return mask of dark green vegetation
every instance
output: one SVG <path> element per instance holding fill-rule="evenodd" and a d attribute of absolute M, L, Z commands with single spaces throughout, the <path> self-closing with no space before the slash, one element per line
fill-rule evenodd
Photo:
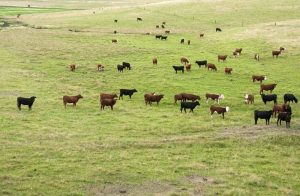
<path fill-rule="evenodd" d="M 270 1 L 228 1 L 154 5 L 116 9 L 70 11 L 25 15 L 20 19 L 23 23 L 47 28 L 38 29 L 23 27 L 6 28 L 0 31 L 0 155 L 0 195 L 30 195 L 39 194 L 50 195 L 118 193 L 124 189 L 129 193 L 132 189 L 139 194 L 153 192 L 164 194 L 248 194 L 269 195 L 288 194 L 295 195 L 300 192 L 300 165 L 299 104 L 292 104 L 293 116 L 290 129 L 277 128 L 274 117 L 268 127 L 260 120 L 258 126 L 254 126 L 253 111 L 257 109 L 271 109 L 271 102 L 264 106 L 259 95 L 259 84 L 251 81 L 252 74 L 268 75 L 267 83 L 278 83 L 275 92 L 282 104 L 284 93 L 291 92 L 300 98 L 299 59 L 299 2 L 290 0 L 283 3 Z M 118 93 L 119 88 L 135 88 L 139 91 L 131 99 L 127 97 L 117 102 L 114 112 L 107 108 L 99 112 L 99 92 Z M 173 95 L 182 92 L 188 92 L 200 95 L 202 99 L 193 113 L 180 114 L 179 105 L 173 106 Z M 219 115 L 209 116 L 209 106 L 213 103 L 205 104 L 204 93 L 223 93 L 226 99 L 221 101 L 222 106 L 230 106 L 230 112 L 225 114 L 224 121 Z M 179 59 L 184 56 L 193 62 L 191 73 L 176 74 L 171 66 L 179 63 Z M 33 95 L 37 97 L 32 112 L 25 107 L 19 112 L 16 106 L 16 96 L 29 97 Z M 164 93 L 165 97 L 159 105 L 145 106 L 142 95 L 148 92 Z M 62 101 L 62 95 L 75 95 L 79 93 L 83 96 L 76 108 L 70 106 L 64 109 Z M 211 72 L 197 66 L 194 61 L 203 59 L 216 64 L 219 72 Z M 117 72 L 116 65 L 123 61 L 130 62 L 134 68 L 130 71 Z M 243 100 L 244 93 L 255 93 L 255 105 L 244 105 Z M 155 40 L 154 34 L 172 30 L 167 41 Z M 272 58 L 271 52 L 281 46 L 288 48 L 278 59 Z M 242 47 L 243 51 L 241 56 L 235 59 L 232 55 L 233 49 Z M 227 62 L 217 62 L 217 54 L 229 54 Z M 95 70 L 98 63 L 105 64 L 105 70 L 102 74 Z M 180 38 L 191 39 L 191 45 L 179 44 Z M 78 67 L 75 72 L 70 72 L 67 66 L 74 62 Z M 225 66 L 233 68 L 233 74 L 228 76 L 223 71 Z M 163 21 L 167 21 L 166 30 L 154 28 Z M 253 58 L 255 52 L 261 54 L 261 62 L 256 62 Z M 152 66 L 152 57 L 158 57 L 158 66 Z M 223 29 L 223 33 L 214 33 L 217 25 Z M 136 22 L 136 17 L 142 17 L 144 22 Z M 118 44 L 112 44 L 110 39 L 118 39 Z M 198 38 L 201 31 L 205 34 L 204 38 Z M 113 23 L 113 19 L 119 19 L 119 23 Z M 114 36 L 113 30 L 121 32 Z M 69 32 L 70 28 L 80 32 Z M 139 191 L 131 186 L 143 188 Z"/>

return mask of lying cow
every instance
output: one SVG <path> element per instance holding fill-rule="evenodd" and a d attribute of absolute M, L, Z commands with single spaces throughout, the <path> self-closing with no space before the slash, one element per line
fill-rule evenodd
<path fill-rule="evenodd" d="M 267 77 L 266 76 L 258 75 L 252 75 L 252 79 L 254 83 L 256 81 L 260 81 L 261 84 L 263 80 L 267 80 Z"/>
<path fill-rule="evenodd" d="M 66 96 L 68 95 L 63 96 L 63 102 L 65 109 L 67 104 L 68 103 L 72 103 L 74 107 L 75 105 L 76 107 L 76 105 L 79 100 L 79 99 L 83 98 L 80 94 L 79 95 L 73 96 Z"/>
<path fill-rule="evenodd" d="M 216 101 L 217 101 L 218 105 L 219 104 L 219 100 L 224 99 L 225 98 L 223 94 L 212 94 L 206 93 L 206 102 L 207 104 L 210 99 Z"/>
<path fill-rule="evenodd" d="M 263 101 L 265 105 L 267 102 L 274 101 L 274 104 L 277 104 L 277 95 L 276 94 L 264 95 L 266 94 L 261 94 L 262 101 Z"/>
<path fill-rule="evenodd" d="M 228 106 L 224 107 L 216 106 L 212 105 L 210 108 L 211 116 L 211 118 L 214 113 L 221 114 L 222 114 L 223 120 L 224 118 L 224 113 L 229 112 L 229 108 Z"/>
<path fill-rule="evenodd" d="M 216 71 L 217 71 L 217 69 L 215 65 L 216 64 L 208 63 L 207 65 L 208 71 L 210 68 L 213 72 L 213 70 Z"/>
<path fill-rule="evenodd" d="M 266 84 L 261 84 L 260 89 L 260 94 L 264 92 L 262 91 L 270 91 L 272 94 L 272 92 L 276 86 L 278 84 L 268 84 L 264 85 Z"/>
<path fill-rule="evenodd" d="M 106 106 L 110 106 L 111 108 L 111 110 L 113 110 L 113 106 L 115 105 L 117 100 L 115 99 L 101 99 L 100 102 L 100 106 L 101 104 L 100 109 L 100 110 L 104 110 L 105 105 Z"/>
<path fill-rule="evenodd" d="M 255 124 L 257 124 L 258 119 L 265 119 L 266 121 L 266 125 L 270 123 L 269 122 L 273 112 L 272 110 L 267 111 L 263 111 L 255 110 L 254 112 L 254 116 Z"/>
<path fill-rule="evenodd" d="M 201 104 L 197 101 L 195 102 L 181 102 L 181 107 L 180 108 L 181 114 L 183 109 L 184 110 L 186 114 L 186 109 L 190 109 L 191 112 L 193 112 L 193 110 L 194 110 L 196 106 L 200 105 Z"/>
<path fill-rule="evenodd" d="M 29 98 L 19 97 L 17 97 L 17 106 L 20 111 L 21 109 L 21 105 L 28 105 L 29 110 L 31 110 L 33 104 L 36 98 L 37 97 L 33 96 Z"/>
<path fill-rule="evenodd" d="M 193 102 L 197 100 L 200 100 L 200 96 L 192 94 L 187 93 L 183 93 L 181 94 L 182 96 L 183 101 L 190 100 Z"/>
<path fill-rule="evenodd" d="M 245 104 L 249 104 L 249 103 L 253 104 L 254 102 L 254 95 L 250 94 L 246 94 L 244 98 L 245 98 Z"/>
<path fill-rule="evenodd" d="M 298 101 L 298 99 L 292 94 L 284 94 L 284 103 L 286 103 L 292 101 L 293 104 L 294 102 L 297 103 Z"/>
<path fill-rule="evenodd" d="M 197 63 L 200 69 L 202 64 L 203 65 L 206 67 L 207 65 L 207 60 L 198 60 L 200 61 L 195 61 L 196 65 Z"/>
<path fill-rule="evenodd" d="M 130 98 L 131 100 L 131 96 L 136 92 L 138 91 L 135 89 L 120 89 L 120 92 L 119 99 L 122 98 L 123 100 L 123 95 L 128 95 Z"/>
<path fill-rule="evenodd" d="M 289 128 L 290 126 L 291 117 L 291 113 L 287 112 L 280 112 L 277 119 L 277 125 L 278 127 L 278 122 L 279 122 L 281 126 L 281 121 L 285 121 L 286 123 L 286 128 Z"/>
<path fill-rule="evenodd" d="M 177 71 L 182 71 L 183 74 L 184 72 L 184 66 L 178 66 L 174 65 L 171 67 L 173 67 L 177 75 Z"/>
<path fill-rule="evenodd" d="M 152 102 L 157 102 L 157 106 L 161 100 L 164 96 L 163 94 L 157 95 L 145 94 L 144 96 L 145 104 L 148 105 L 146 104 L 152 105 Z"/>

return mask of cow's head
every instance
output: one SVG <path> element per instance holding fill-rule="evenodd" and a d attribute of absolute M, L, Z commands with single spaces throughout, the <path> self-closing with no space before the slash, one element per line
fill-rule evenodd
<path fill-rule="evenodd" d="M 219 99 L 224 99 L 226 97 L 222 94 L 220 94 L 219 97 Z"/>
<path fill-rule="evenodd" d="M 133 92 L 139 92 L 135 89 L 133 89 Z"/>
<path fill-rule="evenodd" d="M 227 105 L 225 109 L 227 113 L 228 111 L 229 113 L 229 109 L 230 109 Z"/>

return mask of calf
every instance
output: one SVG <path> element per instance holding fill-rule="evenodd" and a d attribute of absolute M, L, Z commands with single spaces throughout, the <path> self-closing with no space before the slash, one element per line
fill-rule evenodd
<path fill-rule="evenodd" d="M 152 63 L 153 61 L 153 65 L 157 65 L 157 61 L 158 63 L 157 58 L 153 58 Z"/>
<path fill-rule="evenodd" d="M 260 60 L 260 57 L 258 53 L 257 52 L 254 56 L 254 59 L 258 61 Z"/>
<path fill-rule="evenodd" d="M 63 102 L 65 109 L 67 104 L 68 103 L 72 103 L 74 107 L 75 105 L 76 107 L 76 105 L 79 100 L 79 99 L 83 98 L 80 94 L 79 95 L 73 96 L 66 96 L 68 95 L 63 96 Z"/>
<path fill-rule="evenodd" d="M 213 72 L 213 70 L 216 71 L 217 71 L 217 69 L 215 65 L 216 64 L 208 63 L 207 65 L 208 71 L 210 68 Z"/>
<path fill-rule="evenodd" d="M 244 98 L 245 98 L 244 102 L 245 100 L 245 104 L 249 104 L 249 103 L 253 104 L 254 102 L 254 95 L 250 94 L 246 94 Z"/>
<path fill-rule="evenodd" d="M 184 94 L 182 93 L 174 95 L 174 104 L 177 104 L 177 101 L 180 100 L 182 102 L 184 99 L 182 95 Z"/>
<path fill-rule="evenodd" d="M 127 70 L 131 70 L 131 66 L 130 63 L 124 62 L 122 62 L 123 67 L 129 69 Z"/>
<path fill-rule="evenodd" d="M 191 112 L 193 112 L 194 108 L 199 105 L 201 104 L 197 101 L 195 102 L 181 102 L 181 106 L 180 109 L 181 113 L 182 113 L 183 108 L 186 114 L 186 109 L 190 109 Z"/>
<path fill-rule="evenodd" d="M 184 72 L 184 66 L 179 66 L 173 65 L 173 67 L 177 75 L 177 71 L 182 71 L 183 74 Z"/>
<path fill-rule="evenodd" d="M 181 39 L 180 43 L 183 44 L 184 44 L 184 39 Z"/>
<path fill-rule="evenodd" d="M 223 99 L 226 97 L 222 94 L 212 94 L 206 93 L 206 102 L 207 104 L 210 99 L 216 101 L 217 101 L 218 105 L 219 104 L 219 100 Z"/>
<path fill-rule="evenodd" d="M 228 55 L 218 55 L 218 63 L 221 59 L 223 62 L 226 60 L 227 56 Z"/>
<path fill-rule="evenodd" d="M 33 96 L 29 98 L 19 97 L 17 97 L 17 106 L 20 111 L 21 109 L 21 105 L 28 105 L 29 110 L 31 110 L 33 104 L 36 98 L 37 97 Z"/>
<path fill-rule="evenodd" d="M 261 84 L 260 89 L 260 94 L 264 92 L 262 91 L 270 91 L 272 94 L 272 92 L 276 86 L 278 84 L 266 84 L 268 85 Z"/>
<path fill-rule="evenodd" d="M 223 120 L 224 118 L 224 113 L 229 112 L 229 108 L 228 106 L 224 107 L 216 106 L 212 105 L 210 108 L 211 118 L 214 113 L 222 114 Z"/>
<path fill-rule="evenodd" d="M 190 71 L 191 69 L 191 64 L 185 64 L 186 71 Z"/>
<path fill-rule="evenodd" d="M 255 124 L 257 124 L 258 119 L 265 119 L 266 121 L 266 125 L 270 123 L 269 122 L 273 112 L 272 110 L 267 111 L 263 111 L 255 110 L 254 112 L 254 116 Z"/>
<path fill-rule="evenodd" d="M 186 64 L 190 62 L 189 61 L 187 58 L 183 57 L 180 59 L 180 61 L 182 64 Z"/>
<path fill-rule="evenodd" d="M 274 101 L 274 104 L 277 104 L 277 95 L 276 94 L 264 95 L 266 94 L 261 94 L 262 101 L 265 103 L 263 104 L 265 104 L 270 101 Z"/>
<path fill-rule="evenodd" d="M 70 66 L 69 64 L 70 70 L 71 71 L 75 71 L 76 65 L 75 64 L 71 64 Z"/>
<path fill-rule="evenodd" d="M 105 105 L 106 106 L 110 106 L 111 108 L 111 110 L 113 110 L 113 106 L 115 105 L 117 100 L 115 99 L 101 99 L 100 102 L 100 106 L 101 104 L 100 109 L 100 110 L 104 110 Z"/>
<path fill-rule="evenodd" d="M 274 104 L 273 108 L 273 112 L 272 117 L 273 115 L 276 119 L 276 114 L 282 112 L 284 112 L 288 110 L 288 105 L 284 104 L 280 105 Z"/>
<path fill-rule="evenodd" d="M 123 69 L 126 68 L 122 65 L 118 64 L 117 67 L 118 72 L 123 72 Z"/>
<path fill-rule="evenodd" d="M 100 96 L 100 100 L 107 99 L 112 99 L 117 98 L 119 97 L 115 94 L 101 93 L 100 94 L 99 98 Z"/>
<path fill-rule="evenodd" d="M 216 32 L 222 32 L 221 28 L 217 27 L 216 30 Z"/>
<path fill-rule="evenodd" d="M 198 60 L 200 61 L 195 61 L 196 65 L 197 63 L 200 69 L 202 64 L 203 65 L 206 67 L 207 65 L 207 60 Z"/>
<path fill-rule="evenodd" d="M 152 102 L 157 102 L 157 106 L 161 100 L 164 96 L 163 94 L 157 95 L 145 94 L 144 96 L 145 104 L 148 105 L 146 104 L 152 105 Z"/>
<path fill-rule="evenodd" d="M 119 99 L 122 98 L 123 100 L 123 95 L 128 95 L 130 98 L 131 100 L 131 96 L 136 92 L 139 92 L 135 89 L 120 89 L 120 92 Z"/>
<path fill-rule="evenodd" d="M 289 128 L 290 126 L 291 117 L 291 113 L 287 112 L 280 112 L 277 119 L 277 125 L 278 127 L 278 123 L 279 121 L 281 126 L 281 121 L 285 121 L 286 123 L 286 128 Z"/>
<path fill-rule="evenodd" d="M 118 42 L 117 39 L 112 39 L 112 43 L 117 43 Z"/>
<path fill-rule="evenodd" d="M 226 67 L 224 71 L 225 71 L 225 74 L 231 74 L 231 73 L 233 69 L 232 68 L 228 68 Z"/>
<path fill-rule="evenodd" d="M 293 104 L 293 102 L 297 103 L 298 101 L 298 99 L 292 94 L 284 94 L 284 103 L 286 103 L 292 101 Z"/>
<path fill-rule="evenodd" d="M 183 101 L 190 100 L 193 102 L 196 100 L 200 100 L 200 96 L 192 94 L 187 93 L 183 93 L 181 94 L 182 96 Z"/>
<path fill-rule="evenodd" d="M 253 82 L 258 81 L 260 81 L 261 84 L 263 80 L 267 80 L 267 77 L 265 76 L 252 75 L 252 78 Z"/>

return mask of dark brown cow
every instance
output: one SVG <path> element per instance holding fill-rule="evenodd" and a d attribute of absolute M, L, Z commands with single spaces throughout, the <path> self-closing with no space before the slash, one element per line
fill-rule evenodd
<path fill-rule="evenodd" d="M 244 98 L 245 98 L 244 102 L 245 100 L 245 104 L 249 104 L 249 103 L 253 104 L 254 102 L 254 95 L 252 94 L 246 94 Z"/>
<path fill-rule="evenodd" d="M 183 99 L 183 98 L 182 94 L 184 93 L 182 93 L 174 95 L 174 104 L 177 104 L 177 100 L 180 100 L 182 103 Z"/>
<path fill-rule="evenodd" d="M 185 64 L 186 71 L 190 71 L 191 69 L 191 64 Z"/>
<path fill-rule="evenodd" d="M 66 108 L 66 104 L 69 103 L 73 103 L 73 106 L 76 106 L 76 104 L 80 98 L 83 98 L 80 94 L 76 96 L 66 96 L 68 95 L 63 96 L 63 103 L 65 108 Z"/>
<path fill-rule="evenodd" d="M 100 100 L 107 99 L 112 99 L 117 98 L 119 97 L 115 94 L 101 93 L 100 94 Z"/>
<path fill-rule="evenodd" d="M 201 32 L 200 37 L 204 37 L 204 34 L 202 33 Z"/>
<path fill-rule="evenodd" d="M 75 71 L 76 67 L 76 65 L 75 64 L 71 64 L 70 66 L 69 64 L 70 70 L 71 71 Z"/>
<path fill-rule="evenodd" d="M 260 57 L 258 53 L 257 52 L 254 56 L 254 59 L 258 61 L 260 60 Z"/>
<path fill-rule="evenodd" d="M 272 116 L 276 118 L 276 114 L 278 113 L 279 114 L 281 112 L 285 112 L 287 110 L 288 106 L 287 104 L 277 105 L 276 103 L 273 107 L 273 112 Z"/>
<path fill-rule="evenodd" d="M 270 91 L 272 94 L 272 92 L 276 86 L 278 84 L 261 84 L 260 89 L 260 94 L 264 92 L 262 91 Z"/>
<path fill-rule="evenodd" d="M 157 61 L 158 63 L 157 58 L 153 58 L 152 63 L 153 61 L 153 65 L 157 65 Z"/>
<path fill-rule="evenodd" d="M 117 39 L 112 39 L 112 43 L 117 43 L 118 42 Z"/>
<path fill-rule="evenodd" d="M 226 75 L 227 74 L 231 74 L 231 73 L 233 69 L 231 68 L 227 68 L 227 66 L 224 70 Z"/>
<path fill-rule="evenodd" d="M 159 28 L 159 25 L 156 25 L 156 28 Z"/>
<path fill-rule="evenodd" d="M 166 22 L 164 21 L 161 23 L 164 25 L 166 25 Z"/>
<path fill-rule="evenodd" d="M 165 27 L 162 23 L 161 28 L 165 28 Z"/>
<path fill-rule="evenodd" d="M 233 55 L 235 58 L 240 54 L 234 51 L 233 54 Z"/>
<path fill-rule="evenodd" d="M 281 126 L 281 121 L 286 121 L 286 128 L 289 128 L 290 127 L 291 115 L 293 115 L 289 112 L 280 112 L 277 119 L 277 125 L 278 127 L 278 122 L 279 122 Z"/>
<path fill-rule="evenodd" d="M 228 106 L 224 107 L 216 106 L 212 105 L 210 108 L 211 116 L 211 118 L 214 113 L 222 114 L 223 120 L 224 118 L 224 113 L 229 112 L 229 108 Z"/>
<path fill-rule="evenodd" d="M 115 105 L 117 100 L 115 99 L 101 99 L 100 101 L 101 107 L 100 105 L 100 110 L 104 110 L 105 105 L 106 106 L 110 106 L 111 108 L 111 110 L 113 110 L 113 106 Z"/>
<path fill-rule="evenodd" d="M 189 39 L 187 43 L 189 46 L 191 42 Z"/>
<path fill-rule="evenodd" d="M 218 55 L 218 63 L 221 59 L 223 62 L 226 60 L 227 56 L 228 55 Z"/>
<path fill-rule="evenodd" d="M 252 79 L 254 83 L 256 81 L 260 81 L 261 84 L 263 80 L 267 80 L 267 77 L 266 76 L 258 75 L 252 75 Z"/>
<path fill-rule="evenodd" d="M 183 62 L 185 64 L 189 63 L 189 60 L 187 58 L 183 57 L 180 59 L 180 61 L 183 65 Z"/>
<path fill-rule="evenodd" d="M 183 44 L 184 44 L 184 39 L 181 39 L 180 43 Z"/>
<path fill-rule="evenodd" d="M 217 101 L 218 105 L 219 104 L 219 100 L 223 99 L 226 97 L 222 94 L 214 94 L 206 93 L 206 102 L 207 104 L 210 99 L 216 101 Z"/>
<path fill-rule="evenodd" d="M 160 101 L 164 96 L 163 94 L 157 95 L 145 94 L 144 96 L 145 104 L 148 105 L 146 104 L 152 105 L 152 102 L 157 102 L 157 106 L 158 105 Z"/>
<path fill-rule="evenodd" d="M 272 51 L 272 52 L 273 59 L 275 55 L 277 59 L 278 57 L 281 53 L 283 51 L 280 50 L 278 51 Z"/>
<path fill-rule="evenodd" d="M 240 55 L 241 55 L 242 49 L 243 48 L 236 48 L 235 51 L 236 52 Z"/>
<path fill-rule="evenodd" d="M 283 51 L 286 49 L 284 47 L 280 47 L 280 51 L 284 52 Z"/>
<path fill-rule="evenodd" d="M 166 30 L 165 32 L 166 34 L 170 34 L 170 30 Z"/>
<path fill-rule="evenodd" d="M 138 21 L 142 21 L 142 18 L 138 17 L 137 20 Z"/>
<path fill-rule="evenodd" d="M 210 69 L 216 71 L 217 71 L 217 69 L 215 65 L 216 64 L 208 63 L 207 65 L 208 71 Z"/>
<path fill-rule="evenodd" d="M 97 70 L 100 71 L 104 71 L 104 66 L 100 64 L 97 65 Z"/>
<path fill-rule="evenodd" d="M 182 95 L 183 101 L 190 100 L 193 102 L 196 100 L 200 100 L 200 96 L 192 94 L 186 93 L 182 93 Z"/>

